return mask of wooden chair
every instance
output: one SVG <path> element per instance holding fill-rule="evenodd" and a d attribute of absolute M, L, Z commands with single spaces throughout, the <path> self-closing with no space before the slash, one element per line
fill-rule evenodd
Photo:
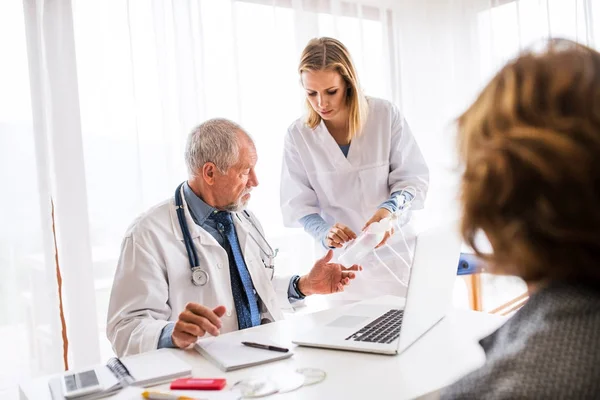
<path fill-rule="evenodd" d="M 467 286 L 469 297 L 469 303 L 472 310 L 479 311 L 483 311 L 482 298 L 482 286 L 481 273 L 486 271 L 482 261 L 473 254 L 467 253 L 461 253 L 457 270 L 457 274 L 463 278 Z M 492 314 L 507 315 L 517 310 L 525 304 L 528 299 L 528 293 L 526 292 L 487 312 Z"/>

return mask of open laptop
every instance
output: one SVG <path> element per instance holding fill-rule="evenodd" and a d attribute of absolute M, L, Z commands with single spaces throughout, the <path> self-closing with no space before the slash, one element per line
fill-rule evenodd
<path fill-rule="evenodd" d="M 385 354 L 399 354 L 407 348 L 440 321 L 445 315 L 452 303 L 453 290 L 460 252 L 461 241 L 455 223 L 425 231 L 417 236 L 415 252 L 409 280 L 406 300 L 400 297 L 388 295 L 356 303 L 340 308 L 340 314 L 332 318 L 322 326 L 312 327 L 309 331 L 297 333 L 292 343 L 305 346 Z"/>

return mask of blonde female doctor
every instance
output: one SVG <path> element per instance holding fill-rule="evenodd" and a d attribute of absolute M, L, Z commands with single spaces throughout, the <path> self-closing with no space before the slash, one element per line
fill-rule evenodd
<path fill-rule="evenodd" d="M 386 100 L 364 96 L 349 52 L 341 42 L 335 39 L 324 37 L 310 40 L 303 52 L 298 70 L 306 95 L 307 115 L 296 120 L 289 128 L 285 138 L 281 185 L 281 206 L 285 224 L 291 227 L 300 225 L 325 248 L 341 248 L 370 224 L 387 217 L 406 201 L 410 201 L 412 210 L 422 208 L 428 188 L 429 173 L 427 165 L 406 121 L 396 106 Z M 359 299 L 384 293 L 399 294 L 398 281 L 390 273 L 398 277 L 406 273 L 406 263 L 387 263 L 387 269 L 376 260 L 362 262 L 364 270 L 351 289 L 346 291 L 344 299 Z M 405 252 L 406 247 L 390 229 L 379 246 L 383 245 L 391 236 L 390 246 Z"/>

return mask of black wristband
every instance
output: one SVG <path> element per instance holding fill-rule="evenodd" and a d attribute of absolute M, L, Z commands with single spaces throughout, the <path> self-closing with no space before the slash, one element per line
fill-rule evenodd
<path fill-rule="evenodd" d="M 300 295 L 301 299 L 305 298 L 306 296 L 300 290 L 298 286 L 298 283 L 300 279 L 300 276 L 296 275 L 293 279 L 292 285 L 296 292 Z"/>

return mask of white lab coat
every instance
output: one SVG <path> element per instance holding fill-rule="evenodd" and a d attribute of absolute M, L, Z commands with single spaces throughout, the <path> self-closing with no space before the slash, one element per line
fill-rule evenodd
<path fill-rule="evenodd" d="M 208 273 L 209 281 L 205 286 L 195 286 L 191 280 L 191 271 L 176 212 L 174 198 L 159 204 L 138 218 L 128 230 L 124 239 L 112 289 L 108 313 L 107 335 L 117 356 L 135 354 L 156 349 L 161 332 L 169 321 L 176 321 L 188 302 L 194 302 L 212 308 L 223 304 L 226 308 L 226 314 L 221 318 L 222 324 L 221 333 L 238 330 L 238 325 L 231 287 L 228 254 L 212 236 L 193 221 L 182 193 L 186 220 L 197 251 L 201 267 Z M 248 234 L 249 230 L 262 229 L 258 223 L 255 229 L 245 216 L 234 213 L 233 218 L 239 242 L 250 274 L 261 303 L 261 319 L 270 321 L 283 319 L 280 304 L 289 306 L 288 291 L 290 277 L 276 277 L 271 281 L 271 272 L 264 267 L 259 246 Z"/>
<path fill-rule="evenodd" d="M 358 235 L 366 221 L 372 217 L 379 205 L 388 199 L 392 193 L 408 186 L 415 187 L 417 194 L 411 206 L 412 210 L 423 208 L 425 197 L 428 189 L 429 171 L 421 152 L 403 116 L 395 105 L 385 100 L 376 98 L 368 98 L 369 113 L 361 135 L 353 139 L 346 158 L 322 121 L 313 131 L 306 125 L 304 117 L 296 120 L 289 128 L 285 138 L 280 197 L 284 224 L 289 227 L 300 226 L 298 220 L 307 215 L 315 213 L 320 214 L 330 225 L 338 222 L 346 225 Z M 370 266 L 364 265 L 365 270 L 346 290 L 346 298 L 361 299 L 369 291 L 384 294 L 373 285 L 374 281 L 388 282 L 389 272 L 377 262 L 372 262 Z M 398 252 L 406 253 L 406 247 L 398 234 L 389 241 Z M 399 277 L 406 274 L 404 263 L 400 263 L 395 272 Z M 335 254 L 339 257 L 340 251 L 336 249 Z M 391 289 L 392 294 L 397 294 Z"/>

